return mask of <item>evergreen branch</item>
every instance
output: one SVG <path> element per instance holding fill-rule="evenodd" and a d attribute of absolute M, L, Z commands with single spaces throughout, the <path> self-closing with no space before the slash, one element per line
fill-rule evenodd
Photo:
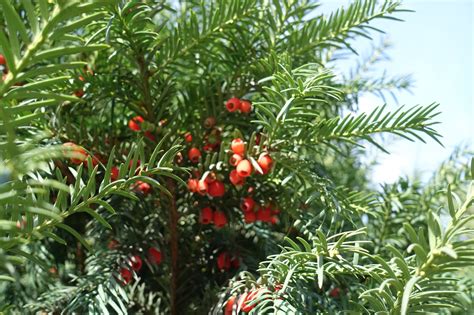
<path fill-rule="evenodd" d="M 359 95 L 363 93 L 370 93 L 374 94 L 378 96 L 384 101 L 386 101 L 386 96 L 385 98 L 384 92 L 388 92 L 396 102 L 397 99 L 393 91 L 400 90 L 409 90 L 412 84 L 412 80 L 410 76 L 400 76 L 386 77 L 385 74 L 382 77 L 374 79 L 362 78 L 358 80 L 352 80 L 350 85 L 343 91 L 350 95 L 354 95 L 357 101 Z"/>
<path fill-rule="evenodd" d="M 165 71 L 171 64 L 178 64 L 186 57 L 190 55 L 199 48 L 202 49 L 207 46 L 206 50 L 220 42 L 222 38 L 231 37 L 230 33 L 242 25 L 251 24 L 256 17 L 256 4 L 255 0 L 234 1 L 229 2 L 219 1 L 210 3 L 201 2 L 198 6 L 198 10 L 203 18 L 200 21 L 193 9 L 186 13 L 170 31 L 170 35 L 165 38 L 158 41 L 157 46 L 161 48 L 161 51 L 157 61 L 160 71 Z"/>
<path fill-rule="evenodd" d="M 376 0 L 357 0 L 349 4 L 348 8 L 341 8 L 332 14 L 327 18 L 324 16 L 319 16 L 306 23 L 301 30 L 297 30 L 288 36 L 289 45 L 292 49 L 293 54 L 298 55 L 304 55 L 319 46 L 324 47 L 334 47 L 339 48 L 343 45 L 351 49 L 347 41 L 352 35 L 361 36 L 369 38 L 369 30 L 381 31 L 367 24 L 372 21 L 381 18 L 397 19 L 390 15 L 403 10 L 398 9 L 401 3 L 399 1 L 385 0 L 378 6 Z M 305 45 L 300 45 L 300 43 L 308 43 Z"/>
<path fill-rule="evenodd" d="M 352 240 L 365 234 L 364 229 L 352 231 L 347 231 L 328 237 L 319 229 L 310 243 L 300 237 L 297 242 L 287 239 L 289 246 L 285 247 L 280 254 L 269 256 L 267 260 L 261 263 L 259 269 L 260 279 L 254 280 L 252 276 L 244 273 L 240 274 L 241 279 L 233 284 L 232 292 L 254 291 L 258 290 L 254 297 L 245 303 L 255 306 L 255 313 L 266 311 L 278 312 L 284 309 L 305 313 L 329 310 L 329 302 L 321 296 L 321 290 L 325 285 L 325 281 L 327 277 L 333 280 L 340 276 L 350 274 L 354 276 L 367 274 L 367 270 L 361 266 L 353 265 L 349 258 L 367 254 L 367 251 L 360 247 L 363 241 Z M 313 291 L 302 296 L 300 291 L 303 287 L 314 288 L 316 283 L 319 292 Z"/>
<path fill-rule="evenodd" d="M 269 146 L 274 142 L 281 141 L 287 134 L 286 130 L 305 128 L 310 125 L 312 120 L 319 115 L 316 109 L 317 105 L 325 105 L 333 101 L 341 100 L 341 94 L 339 90 L 327 84 L 333 76 L 328 70 L 321 70 L 319 66 L 314 64 L 308 64 L 289 71 L 284 65 L 280 65 L 280 71 L 276 72 L 273 76 L 260 80 L 259 84 L 263 86 L 264 94 L 267 100 L 264 102 L 256 102 L 255 105 L 258 110 L 257 115 L 258 119 L 253 122 L 263 125 L 267 131 Z M 270 82 L 269 86 L 264 85 Z"/>
<path fill-rule="evenodd" d="M 40 51 L 44 47 L 49 38 L 50 32 L 55 31 L 71 32 L 80 27 L 82 24 L 69 24 L 66 30 L 57 26 L 84 14 L 96 11 L 103 6 L 102 2 L 82 4 L 79 2 L 74 1 L 65 6 L 55 5 L 48 20 L 43 21 L 41 30 L 36 33 L 28 46 L 25 42 L 26 49 L 22 52 L 21 57 L 13 58 L 14 54 L 10 50 L 6 35 L 0 36 L 0 44 L 8 59 L 9 71 L 7 75 L 0 86 L 0 100 L 4 97 L 7 92 L 17 82 L 19 77 L 31 77 L 34 76 L 27 71 L 23 73 L 25 67 L 31 67 L 43 59 L 96 50 L 108 47 L 103 45 L 78 47 L 57 47 L 53 49 Z M 4 9 L 14 10 L 9 2 L 5 1 L 2 4 Z M 29 15 L 34 15 L 33 8 L 29 6 L 24 6 Z M 11 41 L 17 35 L 11 32 L 8 37 Z M 10 30 L 15 28 L 11 25 L 12 21 L 7 21 Z M 62 70 L 59 67 L 55 69 Z"/>
<path fill-rule="evenodd" d="M 401 314 L 408 314 L 415 311 L 427 311 L 433 308 L 464 308 L 457 298 L 459 291 L 455 290 L 455 282 L 460 281 L 456 277 L 448 276 L 453 284 L 443 281 L 448 275 L 474 263 L 474 256 L 470 247 L 472 239 L 458 238 L 462 235 L 466 236 L 471 231 L 464 226 L 474 219 L 473 215 L 464 215 L 474 201 L 474 192 L 472 184 L 464 202 L 456 208 L 449 186 L 447 195 L 450 220 L 447 227 L 443 230 L 439 216 L 431 211 L 427 217 L 428 231 L 423 233 L 417 233 L 409 223 L 404 223 L 404 230 L 412 244 L 407 249 L 408 253 L 414 252 L 414 256 L 410 256 L 404 259 L 397 260 L 391 268 L 400 272 L 388 275 L 392 280 L 404 284 L 400 287 L 388 286 L 381 285 L 378 290 L 370 291 L 361 294 L 361 298 L 365 299 L 372 308 L 379 309 L 381 305 L 375 306 L 374 301 L 384 301 L 383 294 L 395 297 L 393 305 L 384 305 L 383 308 Z M 392 246 L 390 250 L 398 257 L 403 258 L 402 253 Z"/>
<path fill-rule="evenodd" d="M 434 103 L 426 107 L 416 106 L 402 112 L 403 106 L 392 112 L 385 112 L 385 106 L 377 107 L 369 114 L 363 113 L 357 116 L 349 115 L 342 119 L 338 118 L 321 120 L 316 123 L 311 133 L 314 143 L 327 143 L 332 140 L 345 141 L 352 143 L 358 139 L 364 139 L 375 145 L 385 152 L 388 152 L 371 137 L 375 134 L 386 133 L 391 133 L 402 137 L 411 141 L 415 138 L 425 142 L 417 133 L 426 134 L 437 142 L 442 145 L 439 139 L 441 137 L 431 126 L 437 123 L 431 120 L 440 113 L 435 111 L 439 105 Z"/>
<path fill-rule="evenodd" d="M 312 0 L 191 0 L 187 1 L 145 0 L 0 1 L 0 278 L 0 312 L 47 312 L 108 314 L 221 313 L 225 302 L 225 313 L 304 313 L 411 314 L 431 312 L 460 312 L 470 309 L 474 283 L 467 267 L 473 265 L 474 192 L 459 185 L 467 166 L 447 163 L 429 184 L 403 179 L 377 193 L 369 184 L 370 165 L 362 157 L 364 140 L 386 151 L 378 135 L 396 135 L 410 140 L 441 139 L 436 129 L 437 104 L 390 110 L 384 105 L 366 113 L 353 112 L 361 92 L 383 94 L 409 87 L 409 78 L 369 72 L 383 58 L 384 44 L 346 76 L 335 75 L 338 49 L 353 51 L 352 39 L 371 37 L 374 22 L 404 11 L 397 0 L 357 0 L 328 16 L 312 14 L 320 5 Z M 73 140 L 89 149 L 73 146 L 54 145 Z M 279 247 L 286 236 L 288 246 Z M 445 197 L 438 192 L 447 186 Z"/>
<path fill-rule="evenodd" d="M 365 234 L 365 230 L 347 231 L 327 237 L 319 229 L 311 244 L 302 238 L 298 238 L 299 244 L 289 239 L 290 246 L 284 248 L 281 253 L 270 257 L 260 265 L 260 279 L 255 279 L 249 274 L 243 272 L 233 286 L 233 292 L 255 292 L 246 301 L 246 305 L 253 305 L 256 311 L 270 310 L 276 312 L 286 309 L 290 309 L 305 313 L 317 310 L 327 310 L 331 307 L 323 292 L 301 295 L 301 289 L 308 293 L 315 282 L 320 289 L 328 278 L 334 281 L 343 276 L 371 278 L 379 287 L 372 287 L 373 283 L 367 282 L 360 287 L 364 288 L 358 297 L 366 303 L 359 305 L 352 305 L 354 310 L 358 310 L 362 313 L 385 312 L 391 314 L 410 314 L 416 312 L 424 312 L 434 309 L 464 309 L 464 305 L 460 302 L 456 283 L 460 281 L 453 273 L 474 263 L 474 256 L 471 249 L 472 239 L 466 237 L 472 231 L 465 226 L 474 219 L 474 215 L 465 215 L 474 202 L 474 187 L 472 184 L 465 201 L 457 208 L 448 188 L 448 206 L 450 214 L 450 221 L 445 229 L 441 227 L 440 218 L 432 211 L 426 219 L 428 229 L 417 232 L 409 223 L 404 222 L 404 231 L 412 244 L 406 249 L 409 256 L 404 256 L 400 250 L 391 245 L 385 246 L 392 254 L 390 261 L 386 261 L 379 256 L 375 256 L 361 246 L 367 242 L 349 239 Z M 369 257 L 375 264 L 359 263 Z"/>
<path fill-rule="evenodd" d="M 375 94 L 385 101 L 385 97 L 384 93 L 388 92 L 396 102 L 397 99 L 394 93 L 395 90 L 405 90 L 410 91 L 412 84 L 412 79 L 410 75 L 394 76 L 389 77 L 385 71 L 378 77 L 374 77 L 373 73 L 375 65 L 382 61 L 389 60 L 389 58 L 384 51 L 391 47 L 389 42 L 383 41 L 380 45 L 373 47 L 370 53 L 359 62 L 358 62 L 356 68 L 351 70 L 347 78 L 344 76 L 345 85 L 344 92 L 357 103 L 359 95 L 366 93 L 370 93 Z"/>
<path fill-rule="evenodd" d="M 270 86 L 262 86 L 268 101 L 256 103 L 258 120 L 253 121 L 264 126 L 268 134 L 267 142 L 271 147 L 275 143 L 294 143 L 311 145 L 322 143 L 329 145 L 332 140 L 344 141 L 356 145 L 358 140 L 367 140 L 385 152 L 384 148 L 373 139 L 373 135 L 383 133 L 391 133 L 413 141 L 417 139 L 425 142 L 419 134 L 426 134 L 440 144 L 440 136 L 431 126 L 437 123 L 432 121 L 439 113 L 435 111 L 439 104 L 434 103 L 426 107 L 416 106 L 404 111 L 403 106 L 392 112 L 385 111 L 385 106 L 375 108 L 371 113 L 363 113 L 357 116 L 349 115 L 343 119 L 339 117 L 322 119 L 315 107 L 328 104 L 332 101 L 339 101 L 342 93 L 337 89 L 330 87 L 331 72 L 325 71 L 320 72 L 317 65 L 306 65 L 290 71 L 281 65 L 282 70 L 270 77 L 263 79 L 258 83 L 263 84 L 270 82 Z M 309 134 L 304 132 L 310 128 Z"/>
<path fill-rule="evenodd" d="M 74 286 L 70 286 L 64 287 L 60 286 L 44 293 L 39 297 L 38 302 L 28 304 L 27 308 L 31 310 L 53 311 L 58 309 L 58 305 L 54 303 L 58 300 L 67 301 L 67 307 L 62 311 L 67 312 L 86 312 L 93 313 L 110 314 L 110 310 L 114 310 L 117 314 L 127 314 L 128 310 L 126 305 L 128 301 L 127 294 L 115 269 L 121 266 L 118 261 L 127 259 L 122 254 L 116 251 L 105 251 L 97 247 L 98 253 L 87 258 L 87 264 L 86 274 L 81 277 L 73 277 Z"/>
<path fill-rule="evenodd" d="M 25 175 L 34 174 L 32 179 L 22 181 L 15 180 L 0 186 L 1 199 L 0 206 L 4 211 L 4 215 L 14 224 L 19 219 L 20 228 L 10 231 L 9 239 L 16 240 L 14 246 L 3 247 L 6 253 L 15 251 L 18 246 L 32 243 L 39 238 L 50 237 L 55 241 L 64 242 L 54 231 L 58 227 L 65 230 L 71 234 L 86 247 L 90 249 L 89 243 L 74 229 L 62 223 L 69 217 L 80 212 L 86 212 L 93 219 L 107 228 L 112 228 L 109 224 L 97 211 L 97 206 L 104 206 L 106 200 L 113 194 L 117 194 L 134 199 L 138 198 L 130 191 L 130 187 L 139 180 L 149 183 L 163 192 L 167 192 L 165 188 L 157 181 L 147 176 L 158 173 L 162 176 L 169 176 L 171 170 L 167 166 L 173 160 L 176 148 L 169 150 L 174 153 L 164 152 L 162 159 L 158 162 L 158 166 L 153 165 L 157 157 L 155 154 L 150 160 L 150 164 L 143 164 L 146 169 L 135 175 L 135 169 L 129 170 L 130 165 L 136 165 L 143 143 L 139 142 L 131 151 L 125 163 L 121 164 L 117 180 L 111 181 L 111 175 L 114 158 L 113 151 L 106 166 L 101 164 L 93 167 L 91 158 L 89 156 L 87 171 L 81 164 L 73 177 L 73 181 L 68 186 L 64 185 L 66 178 L 59 174 L 57 180 L 49 180 L 40 176 L 39 169 L 44 161 L 49 161 L 53 158 L 64 157 L 64 150 L 63 146 L 31 149 L 28 145 L 23 148 L 24 152 L 15 158 L 15 168 L 16 174 L 20 179 Z M 50 204 L 49 198 L 52 190 L 57 190 L 54 204 Z M 101 182 L 97 182 L 98 168 L 103 168 L 103 178 Z M 7 195 L 1 193 L 11 190 L 15 194 Z M 114 213 L 114 209 L 107 205 L 105 209 Z M 21 228 L 23 224 L 27 224 L 27 228 Z M 83 182 L 83 177 L 87 177 L 87 181 Z M 13 205 L 19 210 L 12 210 Z M 33 259 L 34 255 L 27 258 Z M 42 203 L 37 201 L 42 199 Z"/>

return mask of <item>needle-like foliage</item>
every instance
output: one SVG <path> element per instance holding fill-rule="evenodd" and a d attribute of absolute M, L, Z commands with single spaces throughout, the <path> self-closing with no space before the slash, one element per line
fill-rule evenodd
<path fill-rule="evenodd" d="M 389 153 L 386 137 L 412 141 L 441 141 L 436 128 L 439 104 L 395 106 L 388 104 L 359 112 L 359 97 L 369 92 L 381 96 L 411 87 L 409 76 L 376 75 L 388 45 L 377 46 L 371 55 L 359 61 L 352 46 L 355 39 L 370 40 L 378 30 L 372 22 L 381 19 L 399 20 L 407 10 L 399 1 L 356 0 L 332 13 L 322 14 L 317 0 L 201 0 L 179 1 L 151 0 L 0 0 L 0 313 L 127 314 L 286 314 L 351 313 L 412 314 L 433 311 L 460 313 L 472 307 L 472 239 L 472 190 L 463 188 L 466 153 L 454 155 L 426 185 L 407 178 L 375 190 L 369 181 L 371 164 L 363 157 L 367 145 Z M 337 67 L 340 55 L 353 56 L 357 61 L 354 70 Z M 232 158 L 245 160 L 232 166 Z"/>

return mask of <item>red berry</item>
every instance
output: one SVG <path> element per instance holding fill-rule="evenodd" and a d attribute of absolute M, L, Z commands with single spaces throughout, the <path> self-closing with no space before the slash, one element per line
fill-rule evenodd
<path fill-rule="evenodd" d="M 241 103 L 240 99 L 234 97 L 230 99 L 226 102 L 226 107 L 229 112 L 234 112 L 240 110 Z"/>
<path fill-rule="evenodd" d="M 229 175 L 229 179 L 231 183 L 235 186 L 240 186 L 244 185 L 245 181 L 245 178 L 239 176 L 237 170 L 232 170 Z"/>
<path fill-rule="evenodd" d="M 257 220 L 260 221 L 267 222 L 271 222 L 271 210 L 268 208 L 264 208 L 262 207 L 257 211 L 256 216 Z"/>
<path fill-rule="evenodd" d="M 256 304 L 251 302 L 257 299 L 260 294 L 262 293 L 262 289 L 253 289 L 250 291 L 245 293 L 240 297 L 239 302 L 238 301 L 241 311 L 248 313 L 256 306 Z"/>
<path fill-rule="evenodd" d="M 212 197 L 220 197 L 224 195 L 225 191 L 225 187 L 224 183 L 218 180 L 217 180 L 208 185 L 208 194 Z"/>
<path fill-rule="evenodd" d="M 244 215 L 244 219 L 245 223 L 252 223 L 256 221 L 256 216 L 255 212 L 251 211 L 247 212 L 245 212 Z"/>
<path fill-rule="evenodd" d="M 189 160 L 193 163 L 195 163 L 199 162 L 200 156 L 201 158 L 201 153 L 199 149 L 192 147 L 188 152 L 188 156 Z"/>
<path fill-rule="evenodd" d="M 114 165 L 111 169 L 111 177 L 110 177 L 112 181 L 116 181 L 118 179 L 119 175 L 119 169 L 115 166 Z"/>
<path fill-rule="evenodd" d="M 214 224 L 217 228 L 221 228 L 225 226 L 227 223 L 227 218 L 224 212 L 218 210 L 214 212 L 214 214 L 213 218 Z"/>
<path fill-rule="evenodd" d="M 139 116 L 135 116 L 129 121 L 128 125 L 131 130 L 135 131 L 139 131 L 141 130 L 141 126 L 140 126 L 144 121 L 143 117 Z"/>
<path fill-rule="evenodd" d="M 231 260 L 231 264 L 233 268 L 238 269 L 240 266 L 240 261 L 238 257 L 234 256 Z"/>
<path fill-rule="evenodd" d="M 246 307 L 248 307 L 245 302 L 248 294 L 248 292 L 244 292 L 239 298 L 238 303 L 238 309 L 239 309 L 243 312 L 249 312 L 251 309 L 250 310 Z M 244 308 L 245 306 L 246 310 L 244 311 L 243 307 Z"/>
<path fill-rule="evenodd" d="M 125 268 L 121 268 L 120 273 L 122 280 L 122 284 L 125 285 L 131 282 L 132 278 L 133 278 L 133 274 L 132 273 L 129 269 Z"/>
<path fill-rule="evenodd" d="M 231 264 L 229 255 L 225 252 L 221 252 L 218 256 L 217 259 L 217 265 L 219 270 L 226 270 L 230 269 Z"/>
<path fill-rule="evenodd" d="M 216 179 L 216 174 L 213 172 L 209 172 L 205 179 L 205 181 L 209 184 L 215 181 Z"/>
<path fill-rule="evenodd" d="M 271 216 L 270 220 L 268 221 L 273 225 L 278 224 L 279 220 L 277 216 Z"/>
<path fill-rule="evenodd" d="M 5 55 L 0 54 L 0 65 L 6 65 L 6 60 L 4 56 Z"/>
<path fill-rule="evenodd" d="M 203 147 L 203 150 L 206 152 L 212 152 L 214 148 L 213 147 L 213 146 L 208 143 L 207 145 L 206 143 Z"/>
<path fill-rule="evenodd" d="M 239 138 L 235 139 L 231 142 L 231 147 L 232 151 L 236 154 L 242 155 L 243 156 L 245 152 L 245 144 L 243 140 Z"/>
<path fill-rule="evenodd" d="M 250 176 L 253 170 L 253 168 L 250 162 L 250 161 L 245 159 L 245 160 L 240 161 L 236 169 L 239 176 L 244 178 Z"/>
<path fill-rule="evenodd" d="M 206 120 L 204 122 L 204 127 L 208 129 L 212 128 L 216 125 L 216 121 L 215 117 L 211 117 L 213 116 L 206 118 Z"/>
<path fill-rule="evenodd" d="M 145 131 L 144 134 L 145 138 L 146 137 L 153 142 L 156 142 L 156 138 L 155 137 L 152 133 L 151 131 Z"/>
<path fill-rule="evenodd" d="M 184 137 L 185 141 L 189 143 L 192 142 L 193 138 L 191 133 L 190 132 L 186 132 L 188 133 L 185 133 Z"/>
<path fill-rule="evenodd" d="M 267 174 L 269 172 L 272 167 L 273 161 L 271 157 L 266 153 L 262 153 L 259 157 L 257 161 L 257 162 L 262 170 L 263 172 L 263 174 Z"/>
<path fill-rule="evenodd" d="M 235 167 L 236 166 L 237 166 L 239 162 L 243 160 L 243 157 L 241 155 L 237 154 L 233 154 L 230 159 L 229 162 L 230 165 Z"/>
<path fill-rule="evenodd" d="M 198 185 L 197 192 L 202 195 L 205 195 L 207 193 L 208 189 L 208 183 L 204 180 L 199 180 Z"/>
<path fill-rule="evenodd" d="M 213 222 L 213 211 L 210 207 L 206 207 L 202 209 L 201 208 L 200 219 L 200 223 L 203 224 L 209 224 Z"/>
<path fill-rule="evenodd" d="M 162 259 L 162 255 L 160 251 L 156 248 L 152 247 L 148 249 L 148 258 L 151 263 L 158 265 L 161 263 Z"/>
<path fill-rule="evenodd" d="M 68 142 L 63 144 L 64 147 L 68 148 L 68 152 L 70 152 L 75 156 L 70 158 L 70 162 L 74 164 L 78 165 L 82 163 L 86 160 L 88 155 L 86 151 L 83 147 L 77 145 L 71 142 Z"/>
<path fill-rule="evenodd" d="M 148 195 L 151 191 L 151 186 L 147 183 L 141 181 L 137 181 L 134 186 L 135 190 L 140 191 L 144 196 Z"/>
<path fill-rule="evenodd" d="M 199 183 L 199 180 L 195 179 L 189 179 L 188 182 L 188 188 L 190 192 L 197 192 Z"/>
<path fill-rule="evenodd" d="M 224 315 L 232 315 L 235 302 L 236 298 L 235 296 L 232 296 L 227 300 L 224 312 Z"/>
<path fill-rule="evenodd" d="M 252 108 L 252 103 L 250 101 L 246 100 L 241 100 L 241 104 L 240 108 L 241 112 L 247 114 L 251 112 Z"/>
<path fill-rule="evenodd" d="M 334 288 L 330 291 L 329 295 L 334 298 L 338 298 L 340 294 L 340 290 L 337 286 L 336 288 Z"/>
<path fill-rule="evenodd" d="M 137 255 L 133 256 L 132 256 L 130 260 L 132 269 L 136 271 L 139 271 L 141 269 L 142 265 L 142 259 Z"/>
<path fill-rule="evenodd" d="M 255 202 L 251 197 L 248 197 L 244 198 L 242 203 L 241 206 L 242 211 L 247 212 L 253 211 L 255 206 Z"/>
<path fill-rule="evenodd" d="M 76 90 L 74 93 L 75 96 L 79 98 L 82 98 L 83 97 L 85 93 L 83 89 L 78 89 L 80 90 Z"/>

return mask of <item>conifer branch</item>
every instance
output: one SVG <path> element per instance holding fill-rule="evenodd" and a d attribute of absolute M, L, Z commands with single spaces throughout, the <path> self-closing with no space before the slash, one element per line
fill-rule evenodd
<path fill-rule="evenodd" d="M 334 119 L 324 120 L 317 122 L 312 132 L 315 142 L 326 143 L 332 140 L 347 141 L 354 144 L 357 139 L 364 139 L 375 145 L 385 152 L 387 152 L 382 146 L 373 140 L 372 135 L 384 133 L 391 133 L 402 137 L 411 141 L 415 139 L 425 142 L 417 133 L 426 134 L 437 142 L 442 145 L 439 139 L 442 136 L 434 130 L 431 126 L 437 123 L 431 120 L 440 114 L 434 110 L 440 105 L 434 103 L 424 108 L 419 106 L 412 107 L 402 112 L 403 106 L 392 112 L 385 112 L 385 106 L 375 108 L 370 114 L 363 113 L 357 116 L 353 116 L 349 115 L 342 119 L 338 118 Z"/>
<path fill-rule="evenodd" d="M 381 32 L 380 30 L 368 25 L 372 20 L 382 18 L 398 20 L 390 15 L 404 10 L 398 9 L 401 4 L 400 2 L 391 0 L 385 0 L 378 6 L 376 0 L 358 0 L 353 2 L 346 8 L 342 8 L 333 13 L 327 18 L 324 16 L 320 16 L 311 20 L 305 24 L 303 28 L 289 35 L 290 42 L 294 44 L 303 42 L 307 45 L 293 45 L 294 55 L 304 55 L 319 46 L 326 47 L 334 47 L 338 48 L 345 46 L 352 49 L 346 40 L 352 35 L 361 36 L 369 38 L 368 31 L 373 30 Z"/>

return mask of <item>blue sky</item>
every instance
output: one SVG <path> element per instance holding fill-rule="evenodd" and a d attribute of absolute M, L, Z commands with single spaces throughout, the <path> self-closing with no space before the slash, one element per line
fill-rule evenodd
<path fill-rule="evenodd" d="M 443 135 L 444 148 L 429 139 L 426 144 L 418 142 L 414 143 L 404 140 L 391 141 L 389 147 L 390 155 L 378 152 L 376 158 L 379 164 L 374 170 L 372 178 L 375 183 L 393 182 L 400 176 L 418 174 L 425 178 L 430 175 L 443 160 L 447 158 L 458 144 L 467 144 L 474 150 L 474 29 L 474 0 L 412 0 L 405 1 L 403 7 L 417 12 L 411 13 L 401 13 L 396 16 L 402 18 L 405 22 L 398 22 L 387 20 L 379 21 L 373 24 L 387 33 L 383 36 L 392 43 L 392 48 L 387 51 L 390 61 L 379 64 L 380 72 L 386 69 L 389 74 L 411 74 L 414 81 L 412 93 L 404 92 L 396 94 L 399 104 L 409 106 L 419 104 L 426 105 L 439 101 L 441 114 L 437 119 L 442 123 L 435 128 Z M 361 98 L 361 110 L 369 110 L 385 102 L 374 95 L 367 95 Z M 351 1 L 338 0 L 327 1 L 322 1 L 321 11 L 329 12 Z M 371 44 L 367 39 L 355 44 L 360 55 L 367 54 Z M 387 97 L 387 102 L 395 108 L 396 104 L 391 97 Z M 381 35 L 374 34 L 375 44 L 381 41 Z"/>

